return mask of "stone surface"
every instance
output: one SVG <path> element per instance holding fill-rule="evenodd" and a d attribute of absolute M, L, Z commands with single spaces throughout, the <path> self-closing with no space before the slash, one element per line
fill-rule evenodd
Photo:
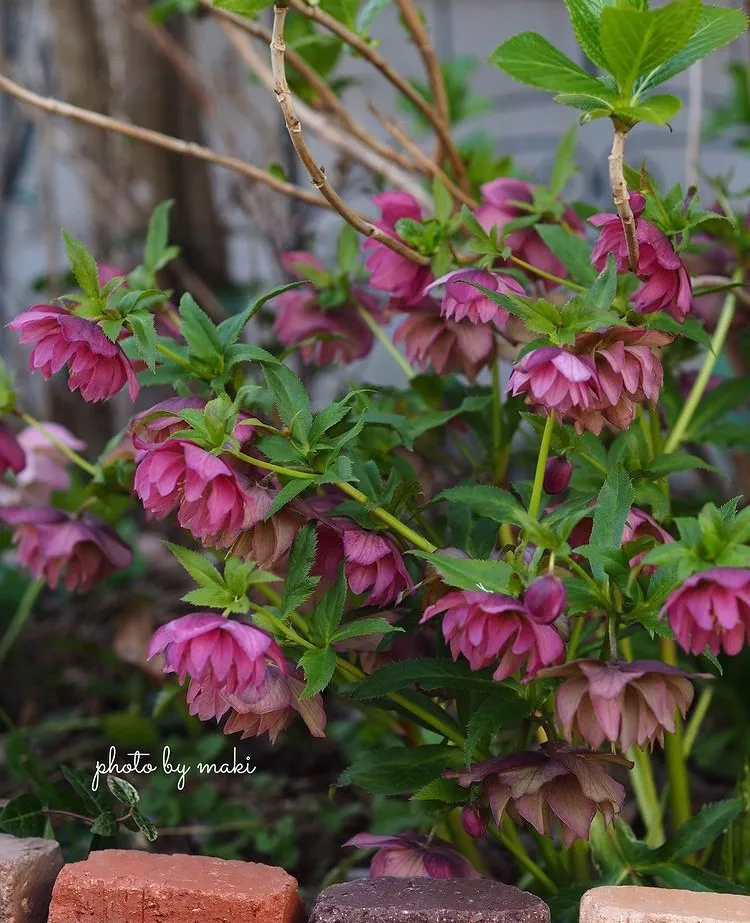
<path fill-rule="evenodd" d="M 45 923 L 54 882 L 63 865 L 63 857 L 59 846 L 55 841 L 39 838 L 20 838 L 0 833 L 0 923 Z"/>
<path fill-rule="evenodd" d="M 748 923 L 750 919 L 750 896 L 629 886 L 605 886 L 590 890 L 583 896 L 580 911 L 580 923 Z"/>
<path fill-rule="evenodd" d="M 87 860 L 65 866 L 54 888 L 49 923 L 194 923 L 297 923 L 302 910 L 296 880 L 281 869 L 255 863 L 185 855 L 163 855 L 134 850 L 103 850 L 91 854 Z"/>
<path fill-rule="evenodd" d="M 309 923 L 549 923 L 550 915 L 547 905 L 536 896 L 488 879 L 376 878 L 331 886 L 318 896 Z"/>

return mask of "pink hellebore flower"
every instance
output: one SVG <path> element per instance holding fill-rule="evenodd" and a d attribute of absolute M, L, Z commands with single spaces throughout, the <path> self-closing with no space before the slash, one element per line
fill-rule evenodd
<path fill-rule="evenodd" d="M 532 610 L 520 600 L 507 595 L 480 591 L 457 590 L 449 593 L 425 610 L 421 624 L 443 612 L 442 628 L 443 636 L 450 647 L 454 661 L 461 653 L 469 662 L 473 671 L 496 665 L 493 679 L 501 681 L 516 673 L 525 665 L 527 679 L 532 678 L 541 667 L 559 662 L 564 655 L 564 642 L 552 624 L 560 614 L 560 609 L 553 605 L 546 611 L 536 608 Z"/>
<path fill-rule="evenodd" d="M 47 380 L 67 363 L 69 367 L 68 385 L 72 391 L 79 390 L 85 402 L 95 402 L 112 398 L 127 383 L 130 399 L 134 401 L 139 393 L 139 385 L 132 365 L 120 346 L 108 339 L 96 322 L 70 314 L 65 308 L 49 305 L 38 305 L 27 310 L 10 322 L 9 327 L 20 332 L 20 343 L 34 343 L 30 359 L 30 369 L 40 371 Z"/>
<path fill-rule="evenodd" d="M 335 580 L 340 563 L 344 561 L 347 584 L 353 593 L 357 595 L 368 593 L 365 605 L 381 607 L 391 605 L 413 589 L 413 583 L 405 567 L 401 553 L 393 541 L 386 535 L 365 530 L 351 520 L 335 517 L 319 522 L 317 528 L 318 545 L 314 572 L 329 581 Z"/>
<path fill-rule="evenodd" d="M 562 348 L 549 346 L 534 350 L 528 353 L 516 364 L 509 379 L 508 390 L 515 396 L 526 394 L 526 404 L 542 407 L 550 412 L 555 411 L 561 419 L 573 422 L 580 433 L 586 427 L 586 421 L 602 402 L 601 390 L 594 361 L 588 356 L 578 356 Z"/>
<path fill-rule="evenodd" d="M 71 479 L 67 469 L 68 460 L 61 450 L 35 427 L 27 427 L 20 431 L 17 438 L 19 444 L 25 455 L 26 464 L 17 475 L 13 486 L 4 484 L 0 486 L 0 505 L 14 506 L 23 503 L 39 505 L 47 504 L 53 491 L 65 491 L 70 487 Z M 58 442 L 78 452 L 82 451 L 87 447 L 64 427 L 52 422 L 44 422 L 40 425 Z"/>
<path fill-rule="evenodd" d="M 485 230 L 489 233 L 495 225 L 501 233 L 509 222 L 528 216 L 530 212 L 522 207 L 523 203 L 532 205 L 534 185 L 524 181 L 512 178 L 502 177 L 483 185 L 481 189 L 482 203 L 476 213 L 476 218 Z M 548 273 L 562 278 L 568 275 L 566 267 L 551 251 L 534 227 L 512 230 L 505 238 L 505 243 L 517 257 Z M 563 220 L 574 232 L 581 233 L 584 228 L 576 213 L 570 208 L 565 209 Z M 555 282 L 545 282 L 547 289 L 555 287 Z"/>
<path fill-rule="evenodd" d="M 696 574 L 686 580 L 683 585 L 668 597 L 662 611 L 662 616 L 666 616 L 680 646 L 688 653 L 699 654 L 708 646 L 714 654 L 719 654 L 722 649 L 729 655 L 736 655 L 742 650 L 750 633 L 750 570 L 735 568 L 713 568 Z"/>
<path fill-rule="evenodd" d="M 176 433 L 187 428 L 188 424 L 175 414 L 190 409 L 201 409 L 205 407 L 206 401 L 198 397 L 182 398 L 177 397 L 167 399 L 136 415 L 131 421 L 128 428 L 133 438 L 136 449 L 145 450 L 158 443 L 163 443 L 169 439 Z"/>
<path fill-rule="evenodd" d="M 104 579 L 117 570 L 127 568 L 132 560 L 132 551 L 122 541 L 114 530 L 96 517 L 86 513 L 75 518 L 59 510 L 44 507 L 8 508 L 0 510 L 0 518 L 14 528 L 13 537 L 20 563 L 37 579 L 43 576 L 51 588 L 57 587 L 64 572 L 64 584 L 69 591 L 88 592 L 94 584 Z"/>
<path fill-rule="evenodd" d="M 157 518 L 164 518 L 178 506 L 178 522 L 204 544 L 217 547 L 229 547 L 243 531 L 260 518 L 254 508 L 245 478 L 221 458 L 211 454 L 195 444 L 182 440 L 170 440 L 155 445 L 142 454 L 135 472 L 134 489 L 147 511 Z"/>
<path fill-rule="evenodd" d="M 148 650 L 148 659 L 164 652 L 165 658 L 164 673 L 177 673 L 180 684 L 189 676 L 191 680 L 188 697 L 191 713 L 199 715 L 202 720 L 221 717 L 230 707 L 229 697 L 242 694 L 249 688 L 262 689 L 266 678 L 268 660 L 275 662 L 281 672 L 286 673 L 287 667 L 280 648 L 271 636 L 253 625 L 228 619 L 216 613 L 199 612 L 176 619 L 160 627 L 153 635 Z"/>
<path fill-rule="evenodd" d="M 398 327 L 394 336 L 394 342 L 404 342 L 409 362 L 422 368 L 432 367 L 436 373 L 441 375 L 456 371 L 461 372 L 470 380 L 474 380 L 482 369 L 490 365 L 496 356 L 495 334 L 489 325 L 476 325 L 467 320 L 459 322 L 442 317 L 436 304 L 427 301 L 424 306 L 410 314 Z"/>
<path fill-rule="evenodd" d="M 18 474 L 23 470 L 27 463 L 26 454 L 18 439 L 13 433 L 5 424 L 0 422 L 0 477 L 8 471 Z"/>
<path fill-rule="evenodd" d="M 692 287 L 688 272 L 666 236 L 647 220 L 641 217 L 645 208 L 645 199 L 640 193 L 630 193 L 631 206 L 636 219 L 636 232 L 639 245 L 639 263 L 636 274 L 643 284 L 635 296 L 635 310 L 643 314 L 665 311 L 679 322 L 683 322 L 692 305 Z M 598 270 L 604 270 L 609 254 L 614 254 L 620 274 L 629 271 L 630 267 L 626 239 L 621 219 L 618 214 L 604 213 L 589 218 L 590 223 L 602 230 L 592 254 L 592 261 Z"/>
<path fill-rule="evenodd" d="M 460 771 L 447 771 L 444 776 L 456 779 L 464 788 L 480 782 L 496 823 L 500 825 L 505 810 L 528 821 L 542 837 L 552 834 L 552 819 L 556 818 L 562 830 L 564 844 L 567 848 L 577 839 L 588 839 L 593 818 L 598 810 L 606 824 L 611 823 L 620 812 L 625 795 L 625 788 L 609 776 L 606 767 L 608 763 L 630 767 L 631 763 L 623 758 L 550 742 L 542 745 L 539 751 L 528 751 L 485 761 Z"/>
<path fill-rule="evenodd" d="M 422 266 L 397 253 L 378 241 L 371 239 L 364 243 L 364 249 L 370 252 L 364 265 L 371 273 L 369 284 L 373 289 L 386 292 L 396 301 L 408 306 L 420 300 L 425 287 L 433 280 L 432 272 L 429 266 Z M 395 237 L 399 236 L 396 230 L 396 224 L 400 219 L 407 218 L 420 222 L 423 216 L 420 206 L 414 197 L 407 193 L 399 191 L 389 191 L 373 197 L 373 203 L 381 209 L 382 219 L 375 223 L 379 228 Z"/>
<path fill-rule="evenodd" d="M 673 733 L 675 729 L 675 715 L 678 710 L 684 718 L 695 694 L 688 673 L 658 661 L 606 662 L 583 659 L 543 671 L 541 677 L 562 677 L 565 681 L 556 692 L 556 714 L 558 727 L 569 742 L 578 737 L 597 750 L 605 740 L 618 745 L 623 752 L 635 745 L 641 748 L 652 747 L 655 742 L 663 743 L 664 730 Z"/>
<path fill-rule="evenodd" d="M 467 859 L 441 838 L 414 833 L 403 833 L 396 835 L 377 835 L 362 833 L 351 838 L 343 845 L 364 849 L 378 849 L 370 865 L 370 877 L 420 878 L 449 879 L 482 877 Z"/>
<path fill-rule="evenodd" d="M 231 553 L 243 559 L 255 562 L 259 567 L 270 570 L 277 566 L 285 557 L 290 549 L 295 537 L 305 521 L 305 516 L 297 507 L 294 502 L 288 504 L 269 518 L 265 518 L 278 492 L 260 486 L 248 487 L 248 494 L 252 499 L 255 521 L 241 533 L 231 548 Z"/>
<path fill-rule="evenodd" d="M 224 734 L 241 733 L 242 739 L 261 736 L 267 732 L 272 743 L 292 722 L 297 714 L 301 716 L 313 737 L 325 738 L 326 717 L 321 694 L 305 699 L 301 698 L 305 683 L 301 675 L 293 672 L 283 673 L 273 662 L 267 665 L 264 683 L 261 687 L 248 686 L 242 692 L 228 695 L 227 699 L 232 709 L 224 728 Z"/>
<path fill-rule="evenodd" d="M 493 322 L 500 330 L 504 329 L 510 313 L 478 289 L 476 285 L 501 294 L 525 295 L 524 288 L 512 277 L 483 270 L 469 269 L 467 270 L 456 270 L 440 278 L 427 287 L 425 294 L 438 286 L 445 285 L 445 291 L 442 302 L 441 313 L 443 317 L 456 321 L 467 319 L 475 325 Z"/>

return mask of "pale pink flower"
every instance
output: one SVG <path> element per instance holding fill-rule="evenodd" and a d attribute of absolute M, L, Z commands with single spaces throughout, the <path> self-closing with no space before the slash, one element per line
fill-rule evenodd
<path fill-rule="evenodd" d="M 352 521 L 344 518 L 336 517 L 320 521 L 317 526 L 318 545 L 314 572 L 330 582 L 335 579 L 342 560 L 348 586 L 355 595 L 367 593 L 365 605 L 383 607 L 393 604 L 413 589 L 413 583 L 405 567 L 401 553 L 391 538 L 382 533 L 370 532 L 360 527 Z"/>
<path fill-rule="evenodd" d="M 515 396 L 526 394 L 526 404 L 541 407 L 548 411 L 557 413 L 560 419 L 572 421 L 580 433 L 585 429 L 590 415 L 595 414 L 602 401 L 602 393 L 593 359 L 589 356 L 578 356 L 565 349 L 550 346 L 534 350 L 526 354 L 515 366 L 509 379 L 508 390 Z"/>
<path fill-rule="evenodd" d="M 13 528 L 13 541 L 16 546 L 19 562 L 36 578 L 44 577 L 50 587 L 56 588 L 64 574 L 64 584 L 69 591 L 88 592 L 94 584 L 104 579 L 117 570 L 129 567 L 132 561 L 132 552 L 112 528 L 96 517 L 87 513 L 72 516 L 62 511 L 46 507 L 8 508 L 0 510 L 0 518 Z"/>
<path fill-rule="evenodd" d="M 397 253 L 378 241 L 370 239 L 364 243 L 364 248 L 369 254 L 364 265 L 371 274 L 369 281 L 371 288 L 388 293 L 391 298 L 408 306 L 419 300 L 426 286 L 432 281 L 433 275 L 429 266 L 423 266 Z M 378 195 L 373 198 L 373 203 L 381 209 L 381 220 L 374 223 L 382 230 L 399 239 L 396 224 L 401 219 L 408 218 L 419 222 L 423 218 L 421 209 L 415 198 L 406 192 L 390 191 Z"/>
<path fill-rule="evenodd" d="M 679 644 L 686 652 L 698 655 L 708 647 L 716 655 L 722 651 L 730 655 L 736 655 L 742 650 L 750 633 L 750 570 L 737 568 L 713 568 L 693 575 L 668 597 L 662 611 L 662 616 L 666 616 Z"/>
<path fill-rule="evenodd" d="M 532 678 L 542 666 L 559 662 L 564 654 L 564 642 L 552 624 L 560 614 L 560 609 L 555 606 L 546 611 L 528 607 L 523 601 L 507 595 L 480 591 L 456 590 L 447 594 L 425 610 L 421 624 L 442 613 L 442 633 L 450 647 L 454 661 L 462 654 L 469 662 L 473 671 L 495 665 L 493 679 L 502 680 L 516 673 L 525 666 L 527 679 Z"/>
<path fill-rule="evenodd" d="M 175 433 L 188 428 L 188 424 L 176 415 L 184 410 L 205 408 L 206 403 L 204 399 L 196 397 L 183 398 L 175 397 L 165 400 L 136 415 L 130 422 L 128 429 L 132 436 L 134 445 L 137 449 L 144 450 L 155 444 L 164 442 L 171 438 Z"/>
<path fill-rule="evenodd" d="M 152 637 L 148 650 L 149 660 L 162 652 L 165 656 L 164 673 L 176 673 L 181 685 L 189 675 L 191 681 L 188 696 L 191 713 L 199 715 L 204 720 L 222 717 L 230 707 L 229 696 L 242 695 L 248 688 L 262 688 L 266 678 L 268 661 L 272 660 L 283 674 L 288 668 L 278 644 L 269 634 L 253 625 L 225 618 L 217 613 L 199 612 L 176 619 L 160 627 Z"/>
<path fill-rule="evenodd" d="M 557 742 L 547 742 L 540 749 L 487 760 L 465 770 L 444 772 L 445 777 L 455 779 L 466 788 L 481 782 L 485 800 L 491 809 L 496 823 L 500 825 L 506 810 L 530 823 L 541 836 L 552 835 L 553 818 L 557 820 L 562 831 L 564 845 L 568 847 L 577 839 L 588 839 L 594 815 L 598 810 L 606 824 L 612 823 L 621 810 L 625 795 L 625 788 L 608 775 L 607 764 L 631 767 L 632 763 L 620 757 L 564 746 Z"/>
<path fill-rule="evenodd" d="M 40 371 L 45 380 L 60 371 L 65 364 L 69 366 L 68 386 L 72 391 L 79 390 L 85 402 L 96 402 L 111 398 L 127 384 L 130 398 L 133 402 L 139 393 L 139 385 L 131 363 L 119 345 L 110 341 L 96 322 L 74 315 L 62 307 L 50 305 L 36 305 L 17 317 L 7 326 L 19 332 L 20 343 L 34 343 L 30 358 L 30 369 Z"/>
<path fill-rule="evenodd" d="M 421 878 L 449 879 L 482 877 L 466 858 L 446 842 L 438 837 L 414 833 L 403 833 L 395 835 L 377 835 L 362 833 L 351 838 L 343 845 L 364 849 L 378 849 L 370 864 L 370 877 Z"/>
<path fill-rule="evenodd" d="M 284 673 L 273 663 L 268 663 L 264 681 L 260 687 L 248 686 L 240 692 L 226 696 L 232 709 L 223 729 L 225 734 L 241 733 L 242 739 L 261 736 L 266 733 L 274 744 L 280 733 L 287 728 L 299 713 L 312 736 L 319 738 L 325 737 L 326 715 L 320 693 L 305 699 L 301 697 L 306 685 L 300 674 L 287 666 L 288 672 Z"/>
<path fill-rule="evenodd" d="M 10 506 L 24 504 L 44 505 L 48 503 L 53 491 L 67 491 L 72 483 L 68 469 L 69 461 L 60 449 L 35 427 L 27 427 L 20 431 L 17 438 L 19 444 L 25 455 L 26 463 L 22 470 L 16 476 L 14 485 L 4 484 L 0 485 L 0 506 Z M 57 442 L 77 452 L 85 451 L 86 445 L 60 424 L 45 421 L 40 424 Z"/>
<path fill-rule="evenodd" d="M 438 286 L 445 286 L 441 307 L 441 316 L 456 321 L 467 320 L 475 325 L 493 322 L 500 330 L 504 329 L 510 313 L 477 288 L 477 286 L 502 294 L 525 295 L 524 289 L 513 277 L 483 270 L 464 269 L 451 272 L 432 283 L 424 292 L 428 293 Z"/>
<path fill-rule="evenodd" d="M 675 716 L 678 711 L 684 718 L 695 694 L 688 673 L 658 661 L 609 662 L 582 659 L 542 671 L 540 677 L 560 677 L 565 680 L 555 694 L 557 724 L 560 731 L 571 743 L 576 736 L 597 750 L 605 740 L 617 745 L 624 752 L 634 745 L 641 748 L 652 747 L 656 741 L 663 744 L 664 732 L 675 732 Z"/>

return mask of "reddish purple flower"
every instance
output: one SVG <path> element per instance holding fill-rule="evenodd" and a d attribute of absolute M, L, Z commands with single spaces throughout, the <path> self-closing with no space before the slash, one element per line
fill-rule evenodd
<path fill-rule="evenodd" d="M 543 484 L 544 491 L 550 495 L 556 495 L 562 493 L 567 490 L 571 480 L 573 471 L 573 467 L 569 460 L 564 456 L 556 456 L 550 458 L 546 466 Z"/>
<path fill-rule="evenodd" d="M 564 843 L 567 848 L 577 839 L 588 839 L 593 818 L 598 810 L 606 824 L 611 823 L 620 812 L 625 795 L 625 788 L 610 777 L 607 771 L 607 764 L 631 767 L 632 763 L 620 757 L 565 746 L 553 741 L 542 745 L 541 749 L 488 760 L 461 771 L 448 771 L 443 775 L 457 780 L 459 784 L 467 788 L 474 783 L 481 783 L 485 800 L 489 805 L 496 823 L 500 824 L 506 809 L 513 815 L 525 819 L 543 836 L 551 836 L 554 817 L 562 829 Z"/>
<path fill-rule="evenodd" d="M 439 879 L 476 878 L 482 877 L 467 859 L 442 839 L 414 833 L 403 833 L 391 836 L 362 833 L 351 838 L 343 845 L 364 849 L 378 849 L 370 865 L 370 877 L 414 878 L 418 877 Z"/>
<path fill-rule="evenodd" d="M 515 366 L 509 380 L 508 389 L 514 396 L 526 394 L 526 404 L 535 405 L 556 412 L 561 419 L 573 422 L 578 432 L 583 432 L 591 415 L 595 413 L 602 400 L 602 394 L 593 359 L 589 356 L 578 356 L 562 348 L 549 346 L 528 352 Z"/>
<path fill-rule="evenodd" d="M 558 727 L 569 742 L 578 736 L 596 750 L 605 740 L 618 745 L 623 752 L 635 745 L 641 748 L 650 747 L 657 741 L 663 743 L 664 730 L 675 732 L 675 715 L 678 710 L 684 718 L 693 699 L 694 691 L 688 673 L 658 661 L 645 661 L 606 663 L 601 661 L 584 659 L 542 671 L 540 677 L 562 677 L 565 681 L 556 692 L 556 714 Z"/>
<path fill-rule="evenodd" d="M 493 322 L 499 329 L 503 330 L 510 313 L 477 288 L 476 285 L 501 294 L 525 295 L 524 288 L 512 277 L 483 270 L 467 269 L 451 272 L 432 283 L 425 291 L 429 292 L 436 287 L 444 284 L 445 290 L 441 307 L 441 313 L 443 317 L 456 321 L 467 319 L 474 325 Z"/>
<path fill-rule="evenodd" d="M 642 217 L 645 207 L 645 198 L 637 193 L 630 193 L 631 206 L 636 219 L 636 233 L 639 245 L 639 263 L 636 274 L 643 284 L 635 295 L 635 310 L 642 314 L 665 311 L 681 323 L 692 308 L 692 286 L 687 270 L 666 236 L 650 222 Z M 630 266 L 626 239 L 623 224 L 618 214 L 603 213 L 589 218 L 590 223 L 602 231 L 592 253 L 592 261 L 598 270 L 604 270 L 609 253 L 615 256 L 619 273 L 629 272 Z"/>
<path fill-rule="evenodd" d="M 475 805 L 466 805 L 462 808 L 461 815 L 461 819 L 462 825 L 466 833 L 471 837 L 475 839 L 479 839 L 483 837 L 487 831 L 489 823 L 489 814 L 486 808 Z"/>
<path fill-rule="evenodd" d="M 255 508 L 245 478 L 220 457 L 215 456 L 198 446 L 183 440 L 170 440 L 154 445 L 141 455 L 135 474 L 134 489 L 146 509 L 157 518 L 164 518 L 178 506 L 178 523 L 206 545 L 218 547 L 229 547 L 245 529 L 261 518 Z"/>
<path fill-rule="evenodd" d="M 488 233 L 495 225 L 501 234 L 509 222 L 529 216 L 530 212 L 524 205 L 532 205 L 534 186 L 524 181 L 505 177 L 489 182 L 481 187 L 482 203 L 476 213 L 476 218 Z M 552 252 L 534 227 L 513 229 L 503 240 L 515 256 L 542 270 L 559 277 L 566 277 L 568 273 L 566 267 Z M 566 208 L 562 221 L 577 234 L 584 230 L 581 221 L 572 209 Z M 554 287 L 556 283 L 544 283 L 548 289 Z"/>
<path fill-rule="evenodd" d="M 365 242 L 364 247 L 369 253 L 365 265 L 371 274 L 369 281 L 370 286 L 377 290 L 387 292 L 392 298 L 408 306 L 421 299 L 425 287 L 432 281 L 433 275 L 429 266 L 422 266 L 397 253 L 378 241 L 371 239 Z M 423 216 L 419 205 L 414 197 L 407 193 L 399 191 L 389 191 L 373 197 L 373 203 L 381 209 L 381 220 L 374 223 L 382 230 L 399 239 L 396 227 L 398 220 L 406 218 L 420 222 Z"/>
<path fill-rule="evenodd" d="M 561 580 L 553 575 L 549 574 L 535 579 L 524 592 L 523 600 L 526 607 L 535 619 L 544 624 L 554 622 L 564 611 L 567 604 L 567 595 L 565 587 Z"/>
<path fill-rule="evenodd" d="M 178 618 L 160 627 L 153 635 L 148 650 L 149 660 L 162 652 L 165 656 L 164 673 L 177 673 L 181 685 L 189 675 L 191 681 L 187 696 L 191 713 L 199 715 L 202 720 L 221 717 L 230 707 L 229 696 L 243 695 L 248 688 L 262 689 L 266 678 L 268 660 L 273 661 L 282 673 L 286 673 L 287 666 L 279 646 L 270 635 L 253 625 L 228 619 L 216 613 L 200 612 Z"/>
<path fill-rule="evenodd" d="M 728 655 L 737 655 L 742 649 L 750 632 L 750 569 L 713 568 L 694 575 L 686 580 L 683 585 L 669 596 L 662 611 L 662 616 L 666 616 L 678 642 L 685 651 L 696 655 L 702 653 L 707 646 L 717 655 L 723 649 Z"/>
<path fill-rule="evenodd" d="M 292 722 L 297 714 L 301 716 L 313 737 L 325 738 L 326 716 L 321 695 L 317 694 L 309 698 L 302 698 L 306 683 L 299 673 L 293 672 L 284 673 L 273 662 L 266 665 L 265 679 L 261 686 L 249 686 L 235 694 L 228 694 L 226 698 L 232 710 L 223 728 L 225 734 L 241 733 L 242 739 L 261 736 L 267 732 L 272 743 Z"/>
<path fill-rule="evenodd" d="M 51 588 L 57 587 L 64 572 L 64 584 L 69 591 L 88 592 L 94 584 L 104 579 L 117 570 L 131 566 L 132 552 L 112 528 L 96 517 L 86 513 L 73 517 L 59 510 L 45 507 L 7 508 L 0 511 L 0 518 L 14 528 L 13 541 L 17 548 L 19 561 L 37 579 L 43 576 Z"/>
<path fill-rule="evenodd" d="M 496 664 L 493 679 L 502 680 L 516 673 L 525 666 L 527 679 L 532 678 L 542 666 L 559 662 L 564 654 L 564 642 L 552 624 L 561 613 L 557 607 L 545 611 L 530 607 L 520 600 L 510 596 L 479 591 L 454 590 L 425 610 L 421 624 L 443 612 L 442 628 L 443 636 L 450 647 L 454 661 L 462 653 L 474 671 Z"/>
<path fill-rule="evenodd" d="M 8 427 L 4 423 L 0 422 L 0 477 L 9 470 L 18 475 L 23 470 L 26 465 L 26 455 L 23 448 L 17 438 Z"/>
<path fill-rule="evenodd" d="M 395 603 L 405 594 L 411 592 L 413 584 L 404 564 L 402 555 L 393 541 L 384 534 L 366 531 L 349 519 L 336 517 L 318 522 L 317 529 L 318 545 L 314 572 L 329 581 L 335 580 L 341 562 L 345 562 L 345 574 L 348 586 L 355 595 L 368 593 L 365 605 L 383 607 Z"/>
<path fill-rule="evenodd" d="M 176 397 L 167 399 L 136 415 L 130 422 L 129 430 L 133 437 L 134 446 L 138 449 L 144 450 L 158 443 L 163 443 L 172 437 L 175 433 L 186 429 L 188 424 L 176 415 L 186 409 L 201 409 L 205 407 L 206 401 L 199 397 L 181 398 Z"/>
<path fill-rule="evenodd" d="M 30 369 L 40 371 L 47 380 L 67 363 L 69 367 L 68 385 L 72 391 L 79 390 L 85 402 L 95 402 L 111 398 L 127 384 L 131 400 L 135 400 L 139 391 L 139 386 L 133 367 L 120 346 L 108 339 L 97 323 L 71 314 L 65 308 L 49 305 L 38 305 L 17 316 L 8 326 L 20 332 L 20 343 L 34 343 L 30 358 Z"/>
<path fill-rule="evenodd" d="M 410 314 L 395 331 L 394 342 L 404 342 L 409 362 L 424 368 L 431 366 L 440 376 L 455 371 L 461 372 L 472 382 L 482 369 L 490 365 L 496 356 L 495 337 L 492 328 L 486 325 L 475 325 L 467 320 L 460 322 L 441 317 L 438 306 L 429 302 L 425 307 Z"/>

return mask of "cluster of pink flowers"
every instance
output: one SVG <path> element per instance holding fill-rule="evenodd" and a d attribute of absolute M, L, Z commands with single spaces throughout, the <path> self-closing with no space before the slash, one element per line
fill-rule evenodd
<path fill-rule="evenodd" d="M 525 667 L 526 679 L 531 679 L 544 666 L 560 662 L 564 655 L 564 642 L 553 624 L 565 610 L 566 598 L 564 586 L 556 577 L 538 578 L 527 590 L 522 600 L 503 594 L 480 591 L 457 590 L 449 593 L 425 610 L 422 623 L 442 613 L 442 632 L 455 661 L 462 654 L 475 671 L 495 665 L 493 678 L 501 682 Z"/>
<path fill-rule="evenodd" d="M 693 296 L 690 277 L 683 263 L 667 237 L 650 222 L 642 217 L 646 205 L 644 197 L 638 193 L 631 193 L 630 202 L 636 221 L 636 233 L 640 251 L 636 274 L 643 284 L 635 294 L 634 305 L 637 312 L 644 314 L 664 311 L 681 323 L 691 310 Z M 621 219 L 617 214 L 604 213 L 590 217 L 589 222 L 602 231 L 592 254 L 594 265 L 601 271 L 605 267 L 608 255 L 614 255 L 619 273 L 630 271 L 630 264 L 625 233 Z"/>
<path fill-rule="evenodd" d="M 689 578 L 668 597 L 663 610 L 679 644 L 686 652 L 698 655 L 708 647 L 715 655 L 723 651 L 730 655 L 738 654 L 750 639 L 750 570 L 738 568 L 712 568 L 698 573 Z"/>
<path fill-rule="evenodd" d="M 580 434 L 587 429 L 598 436 L 606 422 L 619 429 L 630 427 L 639 404 L 646 403 L 653 408 L 658 400 L 663 381 L 663 369 L 654 349 L 671 342 L 671 336 L 642 328 L 614 327 L 600 333 L 580 334 L 572 348 L 544 347 L 528 352 L 514 368 L 509 381 L 509 389 L 513 395 L 526 394 L 526 403 L 557 414 L 561 420 L 572 423 Z"/>

